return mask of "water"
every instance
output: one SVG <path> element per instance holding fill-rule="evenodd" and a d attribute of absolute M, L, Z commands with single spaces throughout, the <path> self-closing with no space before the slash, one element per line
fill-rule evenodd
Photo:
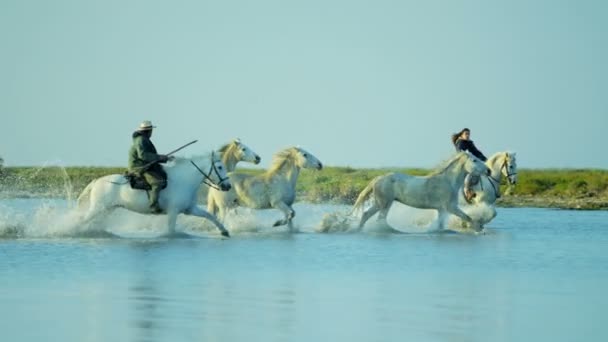
<path fill-rule="evenodd" d="M 314 232 L 324 213 L 346 209 L 339 206 L 297 204 L 296 224 L 302 231 L 296 235 L 268 227 L 280 214 L 272 211 L 259 212 L 240 220 L 233 220 L 233 238 L 226 240 L 198 220 L 180 219 L 179 226 L 197 236 L 193 238 L 156 238 L 162 231 L 163 219 L 120 212 L 107 219 L 107 228 L 123 238 L 84 238 L 77 227 L 67 231 L 59 226 L 70 226 L 68 205 L 63 201 L 5 200 L 0 203 L 0 232 L 5 234 L 0 241 L 0 340 L 8 341 L 446 341 L 607 341 L 606 313 L 608 305 L 608 212 L 567 211 L 534 209 L 498 209 L 498 217 L 488 225 L 487 234 L 425 233 L 423 228 L 411 226 L 411 234 L 387 234 L 373 227 L 362 233 L 319 234 Z M 418 221 L 427 214 L 396 207 L 388 222 L 407 228 L 414 215 Z"/>

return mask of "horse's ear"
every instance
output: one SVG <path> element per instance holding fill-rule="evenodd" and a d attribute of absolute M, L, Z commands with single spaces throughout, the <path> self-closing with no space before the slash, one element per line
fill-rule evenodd
<path fill-rule="evenodd" d="M 234 141 L 234 142 L 236 145 L 240 145 L 241 143 L 241 142 L 240 138 L 236 138 Z"/>

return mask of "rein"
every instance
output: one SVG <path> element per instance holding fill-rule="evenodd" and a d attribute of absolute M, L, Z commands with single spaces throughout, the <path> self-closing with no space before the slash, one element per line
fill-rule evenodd
<path fill-rule="evenodd" d="M 206 184 L 206 185 L 215 189 L 221 191 L 219 184 L 220 184 L 226 180 L 229 179 L 228 177 L 224 178 L 221 177 L 215 165 L 214 158 L 214 152 L 212 152 L 211 158 L 212 162 L 208 173 L 206 173 L 202 170 L 191 160 L 190 161 L 193 166 L 204 176 L 202 183 Z M 213 181 L 210 176 L 211 176 L 212 172 L 214 172 L 219 180 L 218 184 L 214 182 Z"/>
<path fill-rule="evenodd" d="M 508 161 L 506 158 L 501 167 L 501 171 L 503 168 L 505 171 L 508 182 L 511 184 L 511 182 L 510 177 L 518 174 L 516 173 L 518 172 L 513 173 L 509 173 Z"/>
<path fill-rule="evenodd" d="M 501 197 L 500 190 L 500 180 L 497 179 L 489 175 L 487 176 L 494 191 L 496 199 Z M 511 182 L 511 176 L 517 175 L 517 173 L 509 173 L 509 168 L 508 161 L 506 158 L 500 168 L 501 173 L 504 170 L 505 175 L 509 184 L 513 184 Z"/>

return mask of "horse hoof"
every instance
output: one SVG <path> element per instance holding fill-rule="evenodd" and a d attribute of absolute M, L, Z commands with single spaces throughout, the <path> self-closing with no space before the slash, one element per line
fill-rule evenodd
<path fill-rule="evenodd" d="M 278 221 L 274 223 L 273 226 L 274 227 L 280 226 L 284 224 L 280 221 Z"/>
<path fill-rule="evenodd" d="M 221 234 L 222 236 L 227 237 L 228 237 L 229 239 L 230 235 L 228 231 L 222 231 Z"/>

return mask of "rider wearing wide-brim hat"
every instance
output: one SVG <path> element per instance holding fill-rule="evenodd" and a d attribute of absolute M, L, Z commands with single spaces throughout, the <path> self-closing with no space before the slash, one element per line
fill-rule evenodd
<path fill-rule="evenodd" d="M 159 205 L 158 200 L 160 191 L 167 185 L 167 175 L 160 164 L 165 163 L 171 159 L 168 156 L 159 154 L 150 139 L 154 128 L 151 122 L 146 120 L 141 123 L 137 129 L 132 135 L 133 140 L 132 145 L 129 151 L 129 155 L 128 168 L 130 173 L 141 176 L 147 181 L 151 188 L 149 197 L 150 203 L 150 207 L 153 213 L 160 213 L 162 210 Z"/>
<path fill-rule="evenodd" d="M 484 162 L 487 161 L 487 157 L 477 148 L 472 140 L 470 140 L 470 128 L 463 128 L 461 131 L 452 135 L 452 141 L 455 147 L 457 152 L 463 151 L 467 151 L 479 159 Z M 475 193 L 472 191 L 472 187 L 479 182 L 479 176 L 469 174 L 465 177 L 464 184 L 464 191 L 466 200 L 470 202 L 475 197 Z"/>

